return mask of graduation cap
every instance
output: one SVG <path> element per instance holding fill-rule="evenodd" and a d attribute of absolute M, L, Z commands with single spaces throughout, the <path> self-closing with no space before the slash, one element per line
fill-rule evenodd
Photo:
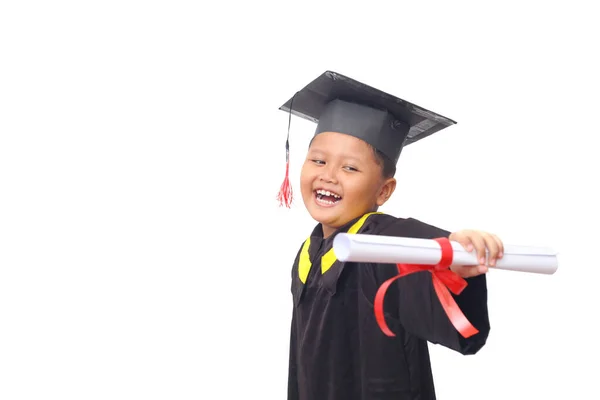
<path fill-rule="evenodd" d="M 350 135 L 363 140 L 379 151 L 393 163 L 397 163 L 403 147 L 418 141 L 457 122 L 335 72 L 327 71 L 306 86 L 279 108 L 289 113 L 291 123 L 291 114 L 316 123 L 315 136 L 324 132 L 336 132 Z M 278 196 L 281 205 L 290 206 L 292 194 L 289 178 L 289 125 L 286 143 L 286 175 Z"/>

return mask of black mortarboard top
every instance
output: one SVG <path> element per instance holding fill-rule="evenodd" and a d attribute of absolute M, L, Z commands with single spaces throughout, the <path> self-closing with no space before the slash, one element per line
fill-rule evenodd
<path fill-rule="evenodd" d="M 279 109 L 317 123 L 315 135 L 329 131 L 347 134 L 362 139 L 396 163 L 404 146 L 415 142 L 456 123 L 452 120 L 335 72 L 326 71 L 293 96 Z M 291 192 L 287 195 L 281 193 L 290 190 L 286 169 L 286 180 L 282 186 L 280 198 L 289 204 L 288 195 L 291 200 Z M 289 142 L 286 142 L 286 151 L 289 147 Z"/>

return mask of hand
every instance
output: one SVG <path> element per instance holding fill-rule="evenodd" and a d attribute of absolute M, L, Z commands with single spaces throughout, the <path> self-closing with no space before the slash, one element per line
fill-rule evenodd
<path fill-rule="evenodd" d="M 453 233 L 449 236 L 449 240 L 459 242 L 467 252 L 472 252 L 475 248 L 479 264 L 468 266 L 452 266 L 451 269 L 463 278 L 467 278 L 477 276 L 488 272 L 488 265 L 493 267 L 496 263 L 497 259 L 502 258 L 504 249 L 502 241 L 495 235 L 485 232 L 473 230 L 462 230 Z M 488 252 L 487 263 L 486 262 L 486 248 Z"/>

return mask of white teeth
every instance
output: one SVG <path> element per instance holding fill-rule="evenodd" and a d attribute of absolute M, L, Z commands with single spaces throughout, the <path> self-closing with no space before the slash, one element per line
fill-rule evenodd
<path fill-rule="evenodd" d="M 325 190 L 320 189 L 316 191 L 317 193 L 318 194 L 326 196 L 331 196 L 337 199 L 341 198 L 342 197 L 336 194 Z"/>
<path fill-rule="evenodd" d="M 320 201 L 318 202 L 331 205 L 335 204 L 335 202 L 328 200 L 321 199 L 317 199 L 317 201 Z"/>

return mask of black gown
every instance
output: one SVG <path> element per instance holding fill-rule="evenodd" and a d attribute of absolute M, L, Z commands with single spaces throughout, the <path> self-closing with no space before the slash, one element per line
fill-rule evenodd
<path fill-rule="evenodd" d="M 484 346 L 490 330 L 487 306 L 487 291 L 485 275 L 467 279 L 468 285 L 460 295 L 454 297 L 463 313 L 479 332 L 467 339 L 463 338 L 451 324 L 434 291 L 431 274 L 427 271 L 410 274 L 395 281 L 385 295 L 385 311 L 387 325 L 397 336 L 388 338 L 380 329 L 375 318 L 373 302 L 379 286 L 387 279 L 397 275 L 397 267 L 391 264 L 343 263 L 337 260 L 323 273 L 321 259 L 332 247 L 334 235 L 324 240 L 321 225 L 317 225 L 310 237 L 310 246 L 298 252 L 292 271 L 293 316 L 291 326 L 288 395 L 288 400 L 429 400 L 436 399 L 427 342 L 439 344 L 464 354 L 474 354 Z M 367 219 L 357 233 L 424 238 L 448 237 L 450 233 L 414 219 L 402 219 L 383 214 L 372 214 Z M 347 232 L 360 219 L 356 218 L 335 232 Z M 311 265 L 307 275 L 306 262 L 309 257 Z M 304 256 L 303 268 L 299 267 Z"/>

